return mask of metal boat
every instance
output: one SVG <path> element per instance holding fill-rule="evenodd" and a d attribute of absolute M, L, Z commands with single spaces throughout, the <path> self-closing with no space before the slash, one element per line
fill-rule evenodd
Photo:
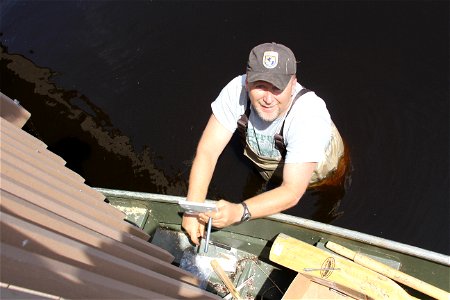
<path fill-rule="evenodd" d="M 282 233 L 327 252 L 332 253 L 326 246 L 327 242 L 334 242 L 366 255 L 372 259 L 443 290 L 449 291 L 450 260 L 448 256 L 401 243 L 334 226 L 280 213 L 264 218 L 254 220 L 219 230 L 213 230 L 211 234 L 208 253 L 204 253 L 203 244 L 194 248 L 181 228 L 182 211 L 178 204 L 182 197 L 98 188 L 110 204 L 126 213 L 127 220 L 141 228 L 151 236 L 150 242 L 170 252 L 175 258 L 173 263 L 201 276 L 205 289 L 224 297 L 229 291 L 224 287 L 221 279 L 207 268 L 198 270 L 198 262 L 192 261 L 192 257 L 204 256 L 219 259 L 226 257 L 223 253 L 236 257 L 236 267 L 229 274 L 235 287 L 243 286 L 239 294 L 247 299 L 282 299 L 298 272 L 286 266 L 282 266 L 271 261 L 270 254 L 275 239 Z M 305 267 L 304 275 L 316 282 L 320 282 L 321 272 L 312 272 Z M 431 297 L 412 288 L 402 285 L 407 292 L 419 298 Z M 357 293 L 346 293 L 350 297 L 371 298 Z M 337 294 L 344 295 L 341 289 L 334 287 Z M 334 290 L 329 284 L 324 286 L 329 290 Z M 321 268 L 310 265 L 310 269 Z"/>

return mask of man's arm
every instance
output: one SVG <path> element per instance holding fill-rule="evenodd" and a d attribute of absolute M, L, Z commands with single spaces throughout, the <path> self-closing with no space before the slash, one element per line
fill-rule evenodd
<path fill-rule="evenodd" d="M 285 164 L 283 172 L 283 182 L 279 187 L 251 198 L 245 201 L 251 213 L 253 218 L 257 218 L 262 217 L 283 211 L 296 205 L 305 192 L 317 163 L 308 162 L 310 163 L 299 163 Z"/>
<path fill-rule="evenodd" d="M 191 170 L 189 180 L 189 185 L 187 197 L 188 201 L 204 202 L 206 197 L 209 185 L 211 181 L 218 158 L 227 144 L 230 140 L 233 134 L 220 124 L 214 115 L 212 114 L 199 142 Z M 198 218 L 195 216 L 184 215 L 183 218 L 182 225 L 190 237 L 193 243 L 199 244 L 198 237 L 203 236 L 204 228 L 204 223 L 200 225 Z"/>
<path fill-rule="evenodd" d="M 199 142 L 191 170 L 189 180 L 189 185 L 187 197 L 189 201 L 203 202 L 206 197 L 208 189 L 218 158 L 231 138 L 233 133 L 230 132 L 221 125 L 213 114 L 212 114 Z"/>
<path fill-rule="evenodd" d="M 245 201 L 253 218 L 258 218 L 263 217 L 280 212 L 296 205 L 306 190 L 313 172 L 316 167 L 317 163 L 297 163 L 293 164 L 285 164 L 283 172 L 283 181 L 280 186 L 272 190 L 260 194 L 248 199 Z M 212 225 L 219 228 L 225 227 L 240 221 L 243 213 L 243 205 L 232 203 L 222 200 L 217 204 L 220 208 L 218 213 L 213 213 L 201 214 L 200 216 L 204 221 L 209 216 L 213 217 L 213 221 Z"/>

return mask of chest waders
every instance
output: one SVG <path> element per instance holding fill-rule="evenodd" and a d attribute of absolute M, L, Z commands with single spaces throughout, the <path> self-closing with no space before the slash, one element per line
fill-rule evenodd
<path fill-rule="evenodd" d="M 286 146 L 283 137 L 283 132 L 285 120 L 290 111 L 295 103 L 301 96 L 311 91 L 307 89 L 302 89 L 293 100 L 291 107 L 286 114 L 281 127 L 280 132 L 274 135 L 275 146 L 282 156 L 278 157 L 269 157 L 258 155 L 250 146 L 247 141 L 246 137 L 248 125 L 248 120 L 250 113 L 250 101 L 248 98 L 246 111 L 240 118 L 237 125 L 240 136 L 245 146 L 244 151 L 244 155 L 248 157 L 256 166 L 260 174 L 266 181 L 273 180 L 281 182 L 282 178 L 282 173 L 286 152 Z M 340 184 L 340 178 L 332 178 L 337 176 L 341 177 L 347 172 L 347 161 L 343 158 L 346 157 L 344 143 L 334 123 L 332 123 L 331 134 L 331 139 L 325 151 L 325 159 L 319 163 L 313 173 L 308 187 L 317 187 L 324 184 L 329 185 L 335 182 Z M 338 170 L 340 166 L 342 170 Z"/>

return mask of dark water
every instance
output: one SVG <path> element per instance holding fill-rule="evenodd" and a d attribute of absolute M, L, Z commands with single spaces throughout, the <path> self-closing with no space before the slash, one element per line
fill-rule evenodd
<path fill-rule="evenodd" d="M 331 224 L 449 254 L 449 3 L 445 1 L 390 2 L 304 1 L 244 2 L 195 1 L 1 1 L 1 92 L 19 100 L 33 115 L 25 129 L 37 136 L 67 161 L 68 166 L 83 176 L 88 184 L 95 186 L 180 195 L 186 195 L 189 168 L 197 142 L 210 114 L 210 103 L 229 80 L 244 71 L 249 49 L 262 42 L 273 41 L 287 44 L 299 58 L 299 81 L 325 99 L 333 119 L 349 144 L 353 163 L 352 184 L 341 204 L 342 215 Z M 241 156 L 236 138 L 221 156 L 208 197 L 239 201 L 255 192 L 261 185 L 261 181 Z M 299 216 L 313 218 L 318 208 L 312 200 L 304 199 L 292 212 Z"/>

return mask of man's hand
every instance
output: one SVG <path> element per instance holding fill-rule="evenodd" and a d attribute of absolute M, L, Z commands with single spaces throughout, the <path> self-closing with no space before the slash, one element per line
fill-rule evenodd
<path fill-rule="evenodd" d="M 200 244 L 199 237 L 203 237 L 204 233 L 205 224 L 204 222 L 200 222 L 197 215 L 193 215 L 185 214 L 183 216 L 182 222 L 182 226 L 189 236 L 191 240 L 194 244 L 198 245 Z"/>
<path fill-rule="evenodd" d="M 199 215 L 199 219 L 206 223 L 210 216 L 212 219 L 212 226 L 216 228 L 223 228 L 236 223 L 240 222 L 244 210 L 242 205 L 229 202 L 225 200 L 221 200 L 217 202 L 218 211 L 214 212 L 200 213 Z"/>

